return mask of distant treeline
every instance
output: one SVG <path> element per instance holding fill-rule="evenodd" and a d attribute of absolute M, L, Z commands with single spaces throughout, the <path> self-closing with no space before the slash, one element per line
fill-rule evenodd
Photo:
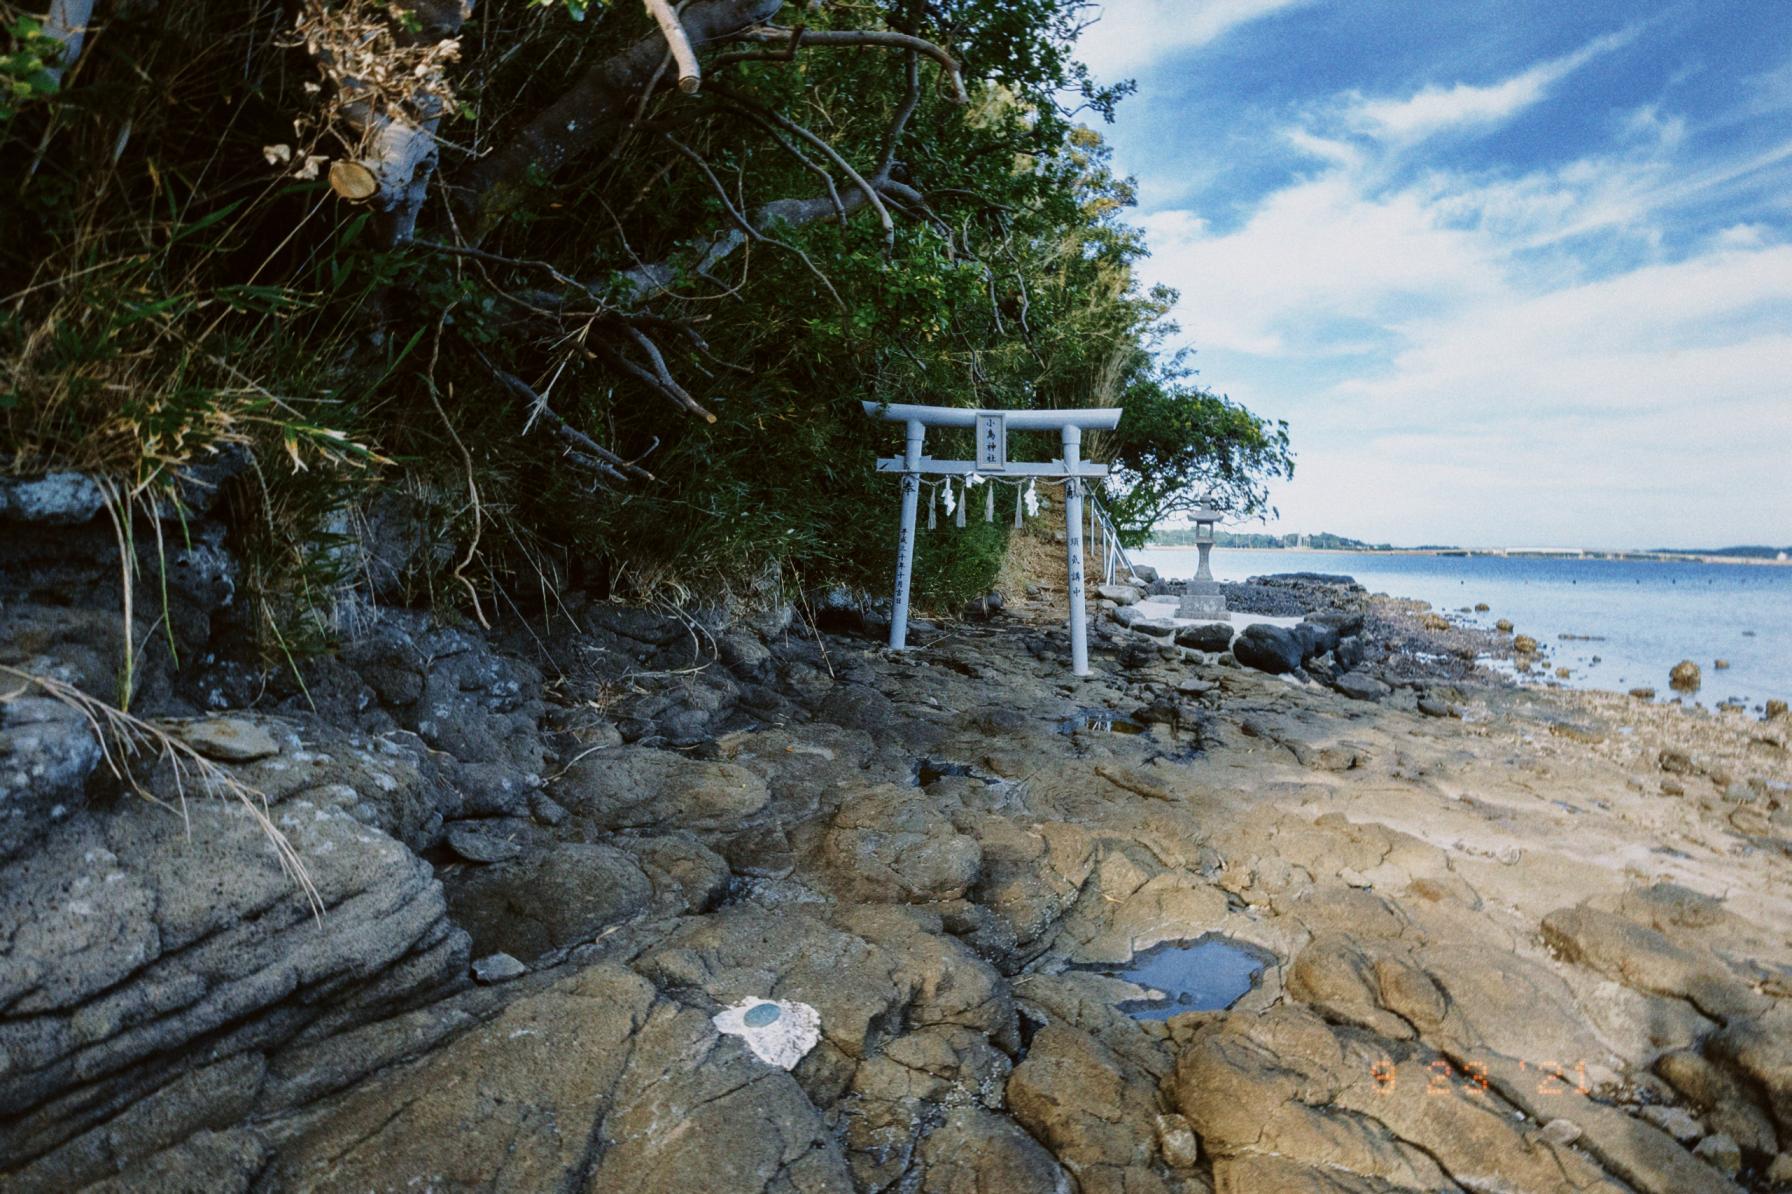
<path fill-rule="evenodd" d="M 1389 543 L 1375 544 L 1331 533 L 1304 534 L 1290 533 L 1279 535 L 1264 533 L 1244 533 L 1215 530 L 1214 539 L 1215 546 L 1236 548 L 1383 551 L 1395 550 Z M 1197 531 L 1191 527 L 1156 531 L 1151 538 L 1152 545 L 1170 547 L 1195 545 Z"/>

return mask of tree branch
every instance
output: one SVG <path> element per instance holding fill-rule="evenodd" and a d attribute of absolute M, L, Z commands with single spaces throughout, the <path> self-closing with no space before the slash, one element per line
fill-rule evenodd
<path fill-rule="evenodd" d="M 793 55 L 797 46 L 828 48 L 869 46 L 902 49 L 927 56 L 938 63 L 951 84 L 953 101 L 960 104 L 968 103 L 960 63 L 941 46 L 924 38 L 900 32 L 876 30 L 820 30 L 790 29 L 767 25 L 744 30 L 732 36 L 732 40 L 769 44 L 786 43 L 786 56 Z M 723 55 L 714 63 L 718 67 L 730 61 L 743 60 L 744 56 Z"/>
<path fill-rule="evenodd" d="M 756 113 L 788 132 L 811 144 L 846 174 L 877 213 L 884 232 L 886 247 L 893 250 L 895 235 L 893 220 L 873 185 L 866 179 L 828 142 L 811 131 L 778 113 L 717 85 L 712 88 L 716 94 L 723 96 L 742 109 Z"/>
<path fill-rule="evenodd" d="M 531 406 L 530 422 L 539 416 L 569 445 L 568 454 L 586 468 L 626 483 L 632 477 L 651 481 L 655 480 L 652 474 L 604 447 L 568 423 L 548 406 L 545 398 L 520 378 L 496 367 L 482 352 L 478 352 L 479 359 L 502 385 Z"/>
<path fill-rule="evenodd" d="M 701 87 L 701 72 L 695 53 L 678 15 L 667 0 L 642 0 L 649 14 L 656 22 L 679 69 L 677 84 L 679 91 L 693 96 Z"/>
<path fill-rule="evenodd" d="M 616 135 L 623 123 L 632 98 L 648 84 L 664 61 L 667 39 L 656 30 L 617 54 L 588 68 L 566 92 L 520 130 L 509 143 L 480 161 L 466 180 L 468 197 L 475 206 L 491 207 L 503 189 L 519 184 L 533 170 L 554 174 L 577 155 Z M 724 39 L 769 19 L 781 6 L 782 0 L 694 0 L 680 15 L 680 25 L 693 49 Z"/>

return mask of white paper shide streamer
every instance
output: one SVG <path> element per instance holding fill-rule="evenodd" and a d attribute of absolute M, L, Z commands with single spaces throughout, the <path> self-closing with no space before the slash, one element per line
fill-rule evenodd
<path fill-rule="evenodd" d="M 712 1023 L 721 1034 L 740 1036 L 760 1061 L 790 1071 L 813 1048 L 820 1038 L 820 1014 L 814 1007 L 800 1002 L 748 998 L 725 1009 L 712 1017 Z"/>

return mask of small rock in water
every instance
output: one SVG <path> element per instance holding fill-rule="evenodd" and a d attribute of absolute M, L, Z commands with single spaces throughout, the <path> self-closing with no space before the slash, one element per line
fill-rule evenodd
<path fill-rule="evenodd" d="M 1571 675 L 1571 669 L 1565 666 L 1558 666 L 1555 670 L 1555 676 L 1560 679 L 1568 679 Z"/>
<path fill-rule="evenodd" d="M 1765 706 L 1765 719 L 1769 721 L 1788 717 L 1789 707 L 1787 701 L 1776 699 L 1769 699 Z"/>
<path fill-rule="evenodd" d="M 181 724 L 175 732 L 200 755 L 222 762 L 251 762 L 278 754 L 280 748 L 268 730 L 245 718 L 217 717 Z"/>
<path fill-rule="evenodd" d="M 1656 690 L 1650 687 L 1642 686 L 1630 688 L 1627 694 L 1639 700 L 1648 701 L 1652 701 L 1656 696 Z"/>
<path fill-rule="evenodd" d="M 476 960 L 472 965 L 472 972 L 476 981 L 483 984 L 493 984 L 517 978 L 527 973 L 529 969 L 520 961 L 508 953 L 498 952 Z"/>
<path fill-rule="evenodd" d="M 1718 1133 L 1704 1138 L 1693 1150 L 1693 1154 L 1725 1174 L 1732 1175 L 1738 1173 L 1741 1167 L 1741 1151 L 1736 1141 L 1726 1134 Z"/>
<path fill-rule="evenodd" d="M 1698 690 L 1702 682 L 1701 670 L 1697 664 L 1690 660 L 1682 660 L 1671 669 L 1670 676 L 1670 686 L 1677 691 L 1689 692 Z"/>
<path fill-rule="evenodd" d="M 1729 669 L 1731 665 L 1729 660 L 1722 658 L 1714 660 L 1713 666 L 1715 670 L 1725 670 Z"/>
<path fill-rule="evenodd" d="M 1496 621 L 1495 626 L 1496 630 L 1502 633 L 1511 633 L 1514 628 L 1514 624 L 1508 619 L 1502 618 Z"/>
<path fill-rule="evenodd" d="M 1534 637 L 1527 635 L 1519 635 L 1514 638 L 1513 648 L 1516 653 L 1523 655 L 1535 654 L 1538 649 L 1538 642 Z"/>
<path fill-rule="evenodd" d="M 1484 602 L 1475 603 L 1474 610 L 1476 612 L 1488 612 L 1490 609 L 1490 605 Z"/>

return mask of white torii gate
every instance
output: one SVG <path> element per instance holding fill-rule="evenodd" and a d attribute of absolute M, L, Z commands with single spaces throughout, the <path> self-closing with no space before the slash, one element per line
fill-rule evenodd
<path fill-rule="evenodd" d="M 1088 675 L 1082 529 L 1082 480 L 1106 477 L 1106 464 L 1085 464 L 1079 459 L 1082 431 L 1116 428 L 1122 409 L 983 411 L 959 408 L 865 402 L 861 405 L 869 417 L 906 424 L 904 456 L 876 460 L 877 471 L 902 474 L 900 536 L 892 603 L 889 645 L 895 649 L 905 648 L 921 473 L 962 476 L 972 473 L 994 477 L 1032 476 L 1065 480 L 1067 570 L 1073 675 Z M 1019 463 L 1007 460 L 1006 433 L 1010 430 L 1059 431 L 1063 458 L 1053 462 Z M 935 460 L 921 455 L 927 427 L 976 428 L 976 461 Z"/>

